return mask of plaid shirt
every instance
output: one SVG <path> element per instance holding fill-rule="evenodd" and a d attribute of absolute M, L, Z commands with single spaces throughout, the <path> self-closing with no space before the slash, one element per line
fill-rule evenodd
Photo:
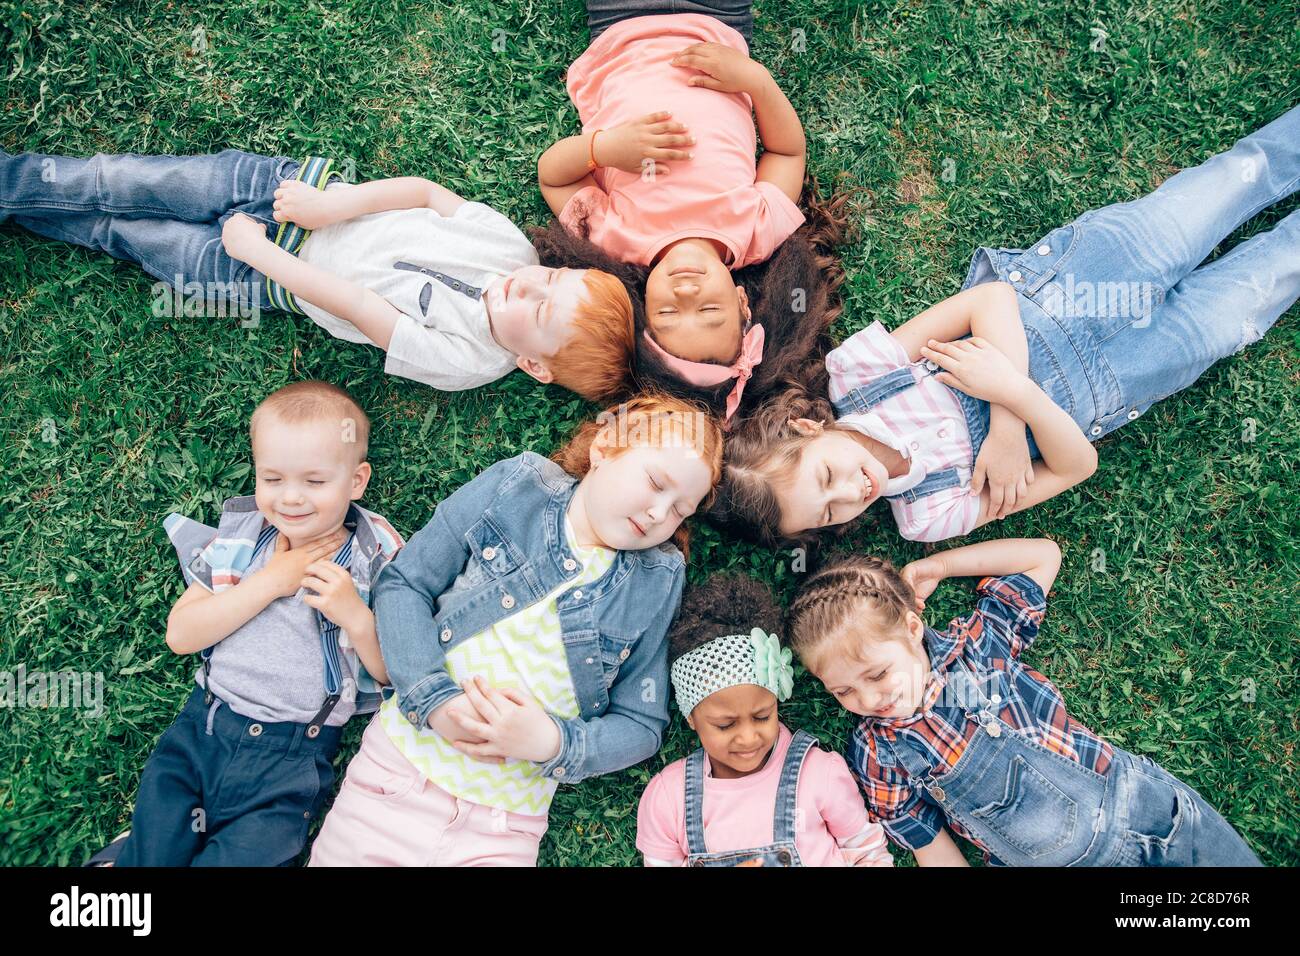
<path fill-rule="evenodd" d="M 969 616 L 954 619 L 942 633 L 927 627 L 925 637 L 932 670 L 919 710 L 903 718 L 864 718 L 852 732 L 847 759 L 863 790 L 871 816 L 881 823 L 893 841 L 912 850 L 928 845 L 946 824 L 957 834 L 979 845 L 957 822 L 949 821 L 918 780 L 914 783 L 893 750 L 907 746 L 929 763 L 936 778 L 957 764 L 980 726 L 952 695 L 941 694 L 956 670 L 965 669 L 984 687 L 997 686 L 996 716 L 1032 741 L 1104 775 L 1112 761 L 1112 746 L 1068 716 L 1062 696 L 1048 679 L 1020 661 L 1020 654 L 1036 638 L 1046 605 L 1043 589 L 1024 573 L 1004 577 L 986 577 L 977 584 L 978 605 Z"/>
<path fill-rule="evenodd" d="M 163 523 L 175 550 L 187 585 L 196 582 L 215 594 L 239 584 L 261 542 L 264 548 L 274 529 L 257 508 L 254 495 L 230 498 L 224 504 L 218 527 L 214 528 L 176 513 L 169 514 Z M 335 560 L 349 569 L 359 597 L 369 608 L 371 591 L 380 571 L 404 544 L 403 539 L 385 518 L 352 502 L 344 519 L 344 527 L 354 535 Z M 323 636 L 338 646 L 356 679 L 356 711 L 362 713 L 376 710 L 385 690 L 365 669 L 344 630 L 318 614 Z"/>

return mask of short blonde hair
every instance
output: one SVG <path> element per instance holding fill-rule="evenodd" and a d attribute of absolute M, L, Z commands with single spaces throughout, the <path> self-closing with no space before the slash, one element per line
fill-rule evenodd
<path fill-rule="evenodd" d="M 339 426 L 341 440 L 355 446 L 357 465 L 367 458 L 370 427 L 369 419 L 358 403 L 343 389 L 331 383 L 318 380 L 305 380 L 284 386 L 265 398 L 254 410 L 249 427 L 250 444 L 254 439 L 259 423 L 271 417 L 285 424 L 327 423 Z"/>
<path fill-rule="evenodd" d="M 580 302 L 573 321 L 574 331 L 564 346 L 544 359 L 553 374 L 555 383 L 593 401 L 606 401 L 623 394 L 628 388 L 631 377 L 635 333 L 632 301 L 627 289 L 617 277 L 603 271 L 588 269 L 585 274 L 586 298 Z"/>

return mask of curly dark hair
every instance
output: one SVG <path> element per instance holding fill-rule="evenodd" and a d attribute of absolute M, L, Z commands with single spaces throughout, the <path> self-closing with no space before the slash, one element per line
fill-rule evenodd
<path fill-rule="evenodd" d="M 846 278 L 836 250 L 849 236 L 848 192 L 841 192 L 821 201 L 815 180 L 806 181 L 801 202 L 807 221 L 765 261 L 733 272 L 734 280 L 747 291 L 753 321 L 764 325 L 765 339 L 764 357 L 745 388 L 738 417 L 793 379 L 799 379 L 811 364 L 820 364 L 832 344 L 828 330 L 843 308 L 836 293 Z M 720 417 L 725 411 L 725 402 L 735 383 L 730 379 L 714 387 L 697 387 L 684 382 L 649 348 L 641 333 L 647 328 L 644 289 L 651 268 L 615 259 L 587 239 L 583 222 L 575 234 L 553 219 L 548 227 L 532 229 L 530 236 L 542 264 L 550 267 L 595 268 L 618 276 L 631 295 L 637 335 L 633 368 L 637 386 L 645 390 L 662 391 L 701 402 Z"/>
<path fill-rule="evenodd" d="M 771 633 L 780 633 L 783 616 L 768 588 L 756 579 L 741 574 L 714 574 L 702 584 L 688 589 L 668 635 L 670 663 L 683 655 L 715 638 L 736 634 L 748 634 L 755 626 Z"/>

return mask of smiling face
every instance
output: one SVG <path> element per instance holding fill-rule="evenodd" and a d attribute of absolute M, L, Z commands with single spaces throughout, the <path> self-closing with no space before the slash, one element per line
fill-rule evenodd
<path fill-rule="evenodd" d="M 744 776 L 762 768 L 778 738 L 777 698 L 770 690 L 753 684 L 741 684 L 717 691 L 699 702 L 687 719 L 689 725 L 697 734 L 709 758 L 715 778 L 731 778 Z"/>
<path fill-rule="evenodd" d="M 604 429 L 590 447 L 591 469 L 579 484 L 568 511 L 579 543 L 621 550 L 638 550 L 656 546 L 670 539 L 684 520 L 691 515 L 712 488 L 713 474 L 710 466 L 691 443 L 666 441 L 660 446 L 611 447 L 609 440 L 615 429 L 611 426 Z"/>
<path fill-rule="evenodd" d="M 793 425 L 809 428 L 810 440 L 802 446 L 801 452 L 792 472 L 773 481 L 772 487 L 781 511 L 780 533 L 786 535 L 848 522 L 857 517 L 882 494 L 888 480 L 888 469 L 858 441 L 855 432 L 835 428 L 822 430 L 820 424 L 798 419 Z"/>
<path fill-rule="evenodd" d="M 646 320 L 652 336 L 661 347 L 673 355 L 689 361 L 704 361 L 730 364 L 739 354 L 743 327 L 749 316 L 748 300 L 743 289 L 736 285 L 731 273 L 712 245 L 703 240 L 688 240 L 672 245 L 647 278 L 645 292 Z"/>
<path fill-rule="evenodd" d="M 896 635 L 870 637 L 853 633 L 853 623 L 848 624 L 843 635 L 826 639 L 827 652 L 818 661 L 805 662 L 831 695 L 847 710 L 860 716 L 900 718 L 912 715 L 920 708 L 930 670 L 930 663 L 924 647 L 924 626 L 917 614 L 909 612 L 905 624 Z M 851 654 L 843 651 L 846 642 L 852 642 Z M 838 654 L 831 649 L 839 647 Z"/>
<path fill-rule="evenodd" d="M 491 333 L 500 345 L 516 354 L 518 366 L 539 381 L 550 382 L 553 377 L 546 361 L 564 347 L 574 334 L 574 319 L 580 306 L 586 301 L 586 270 L 549 268 L 538 265 L 523 267 L 495 280 L 485 292 Z"/>
<path fill-rule="evenodd" d="M 344 441 L 342 424 L 327 419 L 289 424 L 272 414 L 258 423 L 252 442 L 256 482 L 255 500 L 259 510 L 294 546 L 342 527 L 350 501 L 361 499 L 372 471 L 368 462 L 357 463 L 357 446 Z"/>

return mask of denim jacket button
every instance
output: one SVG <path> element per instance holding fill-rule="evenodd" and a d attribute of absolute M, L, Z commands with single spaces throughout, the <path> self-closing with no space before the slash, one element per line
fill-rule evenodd
<path fill-rule="evenodd" d="M 1038 255 L 1043 256 L 1049 255 L 1051 251 L 1051 247 L 1046 244 L 1038 246 L 1037 251 Z"/>
<path fill-rule="evenodd" d="M 1019 282 L 1023 278 L 1021 273 L 1017 270 L 1013 270 L 1008 274 L 1008 278 L 1013 282 Z"/>
<path fill-rule="evenodd" d="M 1088 433 L 1095 437 L 1101 435 L 1103 428 L 1098 424 L 1093 425 Z"/>
<path fill-rule="evenodd" d="M 452 637 L 452 630 L 448 627 L 443 627 L 439 635 L 441 643 L 448 643 Z"/>
<path fill-rule="evenodd" d="M 561 777 L 565 775 L 565 770 L 562 766 L 556 768 L 552 774 L 556 777 Z"/>
<path fill-rule="evenodd" d="M 485 561 L 493 561 L 497 553 L 495 547 L 489 546 L 482 549 L 482 556 Z"/>
<path fill-rule="evenodd" d="M 579 600 L 583 597 L 583 593 L 581 589 L 573 591 L 573 598 L 575 601 Z"/>
<path fill-rule="evenodd" d="M 412 710 L 407 713 L 407 718 L 409 722 L 413 724 L 417 723 L 418 719 L 417 713 Z"/>
<path fill-rule="evenodd" d="M 631 652 L 630 649 L 625 647 L 620 652 L 618 656 L 621 661 L 625 660 L 629 657 Z"/>
<path fill-rule="evenodd" d="M 1132 409 L 1127 413 L 1127 418 L 1131 421 L 1139 417 L 1139 413 L 1136 409 Z"/>
<path fill-rule="evenodd" d="M 589 657 L 585 659 L 586 664 L 590 665 L 594 663 L 594 658 L 590 657 Z"/>
<path fill-rule="evenodd" d="M 566 558 L 563 563 L 563 567 L 566 572 L 572 572 L 576 570 L 577 566 L 577 562 L 572 558 Z"/>
<path fill-rule="evenodd" d="M 501 600 L 501 605 L 503 608 L 508 610 L 513 608 L 515 604 L 515 600 L 511 594 L 505 594 Z"/>
<path fill-rule="evenodd" d="M 946 795 L 942 787 L 938 785 L 931 787 L 929 791 L 931 796 L 938 802 L 942 803 L 946 796 Z"/>

